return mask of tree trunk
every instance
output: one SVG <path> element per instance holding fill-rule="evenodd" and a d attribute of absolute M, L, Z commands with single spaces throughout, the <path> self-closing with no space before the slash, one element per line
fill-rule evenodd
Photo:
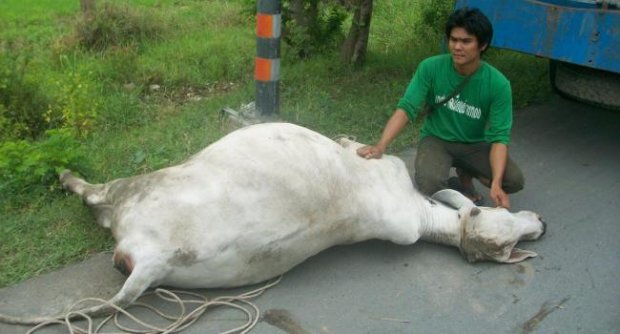
<path fill-rule="evenodd" d="M 298 26 L 306 29 L 310 29 L 312 25 L 316 22 L 318 14 L 318 8 L 319 0 L 290 0 L 289 7 L 290 14 L 291 18 Z"/>
<path fill-rule="evenodd" d="M 294 23 L 294 27 L 293 31 L 288 31 L 289 29 L 283 33 L 283 38 L 293 40 L 297 50 L 298 54 L 301 58 L 305 58 L 310 54 L 314 44 L 316 26 L 318 18 L 320 0 L 289 0 L 289 8 L 290 18 Z"/>
<path fill-rule="evenodd" d="M 96 0 L 80 0 L 80 7 L 83 14 L 85 18 L 91 18 L 94 16 L 95 8 L 95 4 Z"/>
<path fill-rule="evenodd" d="M 345 63 L 350 63 L 358 66 L 362 65 L 365 59 L 367 48 L 373 5 L 373 0 L 357 0 L 353 7 L 354 9 L 354 14 L 350 30 L 346 39 L 343 45 L 341 53 L 342 59 Z"/>
<path fill-rule="evenodd" d="M 302 27 L 307 27 L 307 18 L 304 12 L 304 0 L 290 0 L 289 8 L 290 12 L 291 20 L 295 22 L 298 25 Z"/>

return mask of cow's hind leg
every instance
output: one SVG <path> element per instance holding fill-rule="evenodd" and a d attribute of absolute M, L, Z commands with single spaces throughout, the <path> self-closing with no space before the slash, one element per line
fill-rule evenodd
<path fill-rule="evenodd" d="M 167 273 L 165 264 L 154 261 L 150 263 L 140 263 L 136 264 L 119 292 L 104 304 L 80 311 L 91 316 L 98 316 L 113 313 L 117 308 L 124 308 L 139 298 L 153 283 L 161 280 Z"/>
<path fill-rule="evenodd" d="M 81 318 L 85 315 L 92 317 L 113 313 L 119 308 L 125 308 L 130 304 L 140 297 L 143 292 L 153 283 L 163 278 L 166 273 L 162 263 L 154 263 L 137 264 L 119 292 L 103 304 L 93 307 L 72 311 L 68 318 L 72 319 Z M 0 314 L 0 321 L 11 324 L 32 325 L 38 325 L 44 323 L 54 323 L 58 320 L 65 321 L 66 315 L 49 316 L 39 317 L 16 317 L 3 314 Z"/>

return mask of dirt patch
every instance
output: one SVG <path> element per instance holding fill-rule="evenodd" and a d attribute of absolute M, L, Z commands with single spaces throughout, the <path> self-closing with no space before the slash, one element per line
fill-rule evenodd
<path fill-rule="evenodd" d="M 309 334 L 309 332 L 302 328 L 293 317 L 289 311 L 281 309 L 269 309 L 263 313 L 262 320 L 279 329 L 289 334 Z"/>
<path fill-rule="evenodd" d="M 537 328 L 540 323 L 551 313 L 559 309 L 563 308 L 563 306 L 571 297 L 566 297 L 557 304 L 550 306 L 548 302 L 543 303 L 543 304 L 538 312 L 521 326 L 522 333 L 530 333 Z"/>

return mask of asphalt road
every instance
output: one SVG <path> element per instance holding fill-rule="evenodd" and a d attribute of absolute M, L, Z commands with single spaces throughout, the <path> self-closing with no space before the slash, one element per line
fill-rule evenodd
<path fill-rule="evenodd" d="M 308 260 L 285 275 L 281 282 L 253 301 L 265 314 L 251 333 L 596 333 L 619 333 L 620 326 L 620 204 L 620 114 L 554 97 L 546 103 L 516 111 L 511 153 L 526 174 L 526 189 L 510 198 L 514 210 L 527 209 L 540 213 L 548 224 L 548 232 L 540 241 L 524 243 L 520 246 L 537 252 L 539 257 L 514 265 L 487 263 L 468 264 L 456 249 L 422 242 L 406 247 L 380 241 L 372 241 L 329 249 Z M 87 296 L 110 297 L 118 290 L 124 279 L 111 267 L 110 254 L 100 254 L 82 263 L 0 290 L 0 312 L 16 315 L 55 313 L 76 300 Z M 243 314 L 234 310 L 216 309 L 203 317 L 184 333 L 208 333 L 242 324 Z M 0 324 L 0 334 L 24 333 L 29 327 Z M 227 291 L 201 291 L 207 294 L 233 294 L 246 289 Z M 65 333 L 67 329 L 47 328 L 40 333 Z M 407 160 L 411 151 L 400 154 Z"/>

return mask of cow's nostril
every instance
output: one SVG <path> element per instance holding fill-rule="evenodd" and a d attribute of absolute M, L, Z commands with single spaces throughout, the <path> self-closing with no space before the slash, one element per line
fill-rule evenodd
<path fill-rule="evenodd" d="M 539 217 L 539 221 L 541 222 L 543 226 L 543 230 L 541 236 L 545 234 L 547 230 L 547 224 L 543 219 Z"/>

